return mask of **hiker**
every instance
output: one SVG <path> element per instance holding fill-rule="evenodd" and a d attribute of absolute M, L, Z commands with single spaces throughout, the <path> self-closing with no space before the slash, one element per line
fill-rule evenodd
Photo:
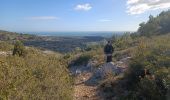
<path fill-rule="evenodd" d="M 106 56 L 107 59 L 106 62 L 112 62 L 112 54 L 114 50 L 113 45 L 112 47 L 111 41 L 107 41 L 109 42 L 105 45 L 104 50 L 104 52 Z"/>

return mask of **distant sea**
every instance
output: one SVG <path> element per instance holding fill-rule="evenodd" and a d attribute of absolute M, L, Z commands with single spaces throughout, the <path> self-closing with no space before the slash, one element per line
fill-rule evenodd
<path fill-rule="evenodd" d="M 53 36 L 66 37 L 79 36 L 79 37 L 86 36 L 97 36 L 106 37 L 110 37 L 116 34 L 117 35 L 121 35 L 125 33 L 126 32 L 27 32 L 28 34 L 32 34 L 40 36 Z"/>

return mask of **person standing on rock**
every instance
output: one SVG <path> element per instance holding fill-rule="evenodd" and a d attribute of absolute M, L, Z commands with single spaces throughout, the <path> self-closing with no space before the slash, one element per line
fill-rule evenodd
<path fill-rule="evenodd" d="M 107 64 L 108 62 L 112 62 L 112 54 L 114 51 L 114 49 L 111 43 L 111 41 L 107 41 L 109 42 L 106 44 L 104 48 L 104 52 L 106 56 L 107 60 L 106 59 Z"/>

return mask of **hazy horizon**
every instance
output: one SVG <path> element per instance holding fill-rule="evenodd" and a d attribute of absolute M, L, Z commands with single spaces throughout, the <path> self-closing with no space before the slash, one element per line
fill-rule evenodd
<path fill-rule="evenodd" d="M 26 34 L 30 34 L 40 36 L 60 36 L 65 37 L 70 36 L 68 37 L 76 36 L 80 37 L 78 36 L 82 37 L 83 35 L 83 37 L 86 36 L 97 36 L 106 37 L 110 37 L 114 35 L 114 34 L 121 35 L 124 33 L 129 32 L 127 31 L 118 31 L 120 32 L 116 31 L 59 31 L 61 32 L 58 31 L 56 32 L 19 32 L 17 33 Z"/>

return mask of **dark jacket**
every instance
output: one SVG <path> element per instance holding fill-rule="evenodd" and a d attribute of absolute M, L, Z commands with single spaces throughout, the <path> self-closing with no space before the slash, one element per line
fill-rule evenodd
<path fill-rule="evenodd" d="M 112 45 L 107 44 L 104 48 L 104 53 L 107 54 L 112 54 L 114 50 L 114 49 Z"/>

